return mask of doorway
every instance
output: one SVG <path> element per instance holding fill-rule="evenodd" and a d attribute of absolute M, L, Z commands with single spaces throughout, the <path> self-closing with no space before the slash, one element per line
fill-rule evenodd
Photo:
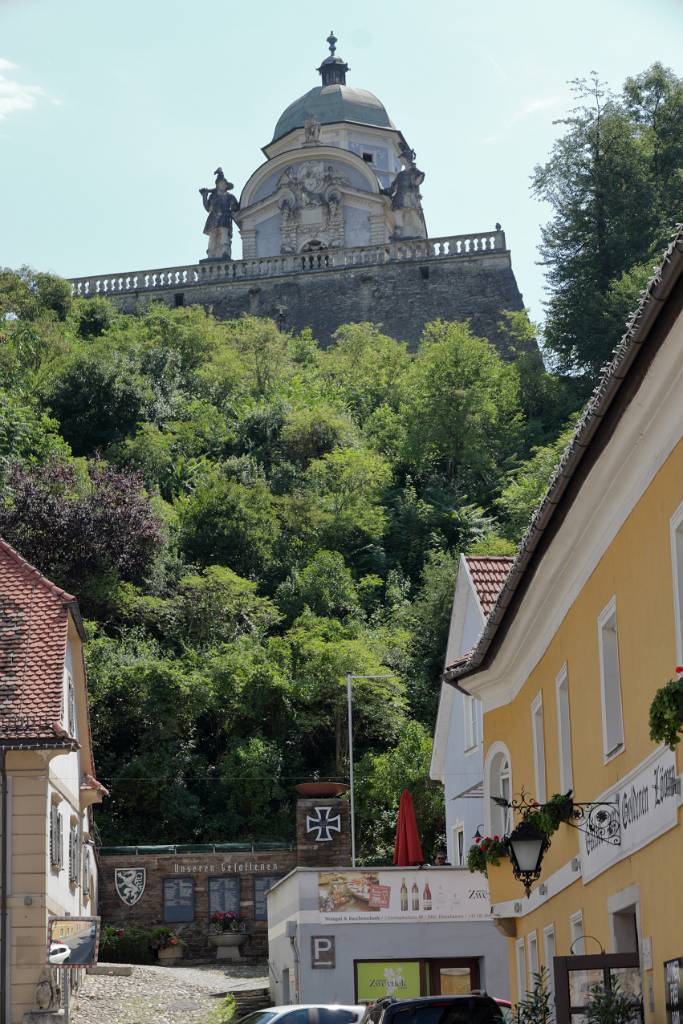
<path fill-rule="evenodd" d="M 478 958 L 459 958 L 457 959 L 445 959 L 431 960 L 427 962 L 429 983 L 429 995 L 459 995 L 468 993 L 479 989 L 480 981 L 479 962 Z"/>
<path fill-rule="evenodd" d="M 620 991 L 631 998 L 640 1010 L 640 1019 L 643 1020 L 642 985 L 638 953 L 616 953 L 559 957 L 554 957 L 554 975 L 557 1016 L 557 1024 L 581 1024 L 592 987 L 601 986 L 607 991 L 611 991 L 613 984 L 618 981 Z"/>

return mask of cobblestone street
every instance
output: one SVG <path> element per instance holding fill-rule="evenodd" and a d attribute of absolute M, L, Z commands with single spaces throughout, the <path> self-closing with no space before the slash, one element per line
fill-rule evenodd
<path fill-rule="evenodd" d="M 267 966 L 263 965 L 216 965 L 210 964 L 191 967 L 133 966 L 131 977 L 99 975 L 86 975 L 81 990 L 74 996 L 71 1015 L 73 1024 L 201 1024 L 226 993 L 268 988 Z"/>

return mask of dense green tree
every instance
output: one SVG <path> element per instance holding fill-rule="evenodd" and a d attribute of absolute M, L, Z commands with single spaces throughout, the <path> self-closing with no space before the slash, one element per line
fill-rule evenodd
<path fill-rule="evenodd" d="M 436 850 L 445 846 L 445 827 L 442 788 L 429 779 L 432 748 L 431 729 L 416 721 L 407 722 L 396 745 L 381 752 L 368 752 L 361 759 L 357 769 L 357 826 L 361 860 L 367 864 L 387 864 L 392 862 L 399 802 L 403 789 L 408 788 L 413 798 L 423 854 L 431 862 Z"/>
<path fill-rule="evenodd" d="M 264 570 L 272 559 L 273 549 L 279 531 L 276 502 L 264 480 L 256 479 L 248 486 L 221 472 L 213 470 L 198 481 L 191 494 L 179 500 L 180 545 L 187 558 L 203 565 L 224 564 L 243 577 Z"/>
<path fill-rule="evenodd" d="M 545 265 L 550 295 L 544 341 L 562 368 L 584 375 L 589 388 L 619 339 L 624 324 L 615 329 L 615 316 L 605 309 L 606 298 L 615 281 L 622 280 L 622 315 L 636 304 L 639 275 L 627 291 L 623 275 L 637 265 L 653 261 L 680 214 L 683 186 L 682 164 L 683 142 L 683 81 L 657 63 L 641 75 L 627 80 L 623 93 L 615 97 L 594 74 L 573 84 L 580 105 L 562 122 L 566 132 L 555 141 L 549 160 L 535 169 L 532 188 L 535 195 L 549 203 L 554 216 L 542 230 L 541 256 Z"/>
<path fill-rule="evenodd" d="M 529 459 L 524 462 L 511 474 L 507 485 L 496 502 L 504 535 L 512 540 L 518 540 L 528 525 L 533 513 L 546 491 L 551 478 L 574 431 L 572 426 L 562 432 L 555 441 L 545 446 L 535 447 Z"/>
<path fill-rule="evenodd" d="M 503 362 L 491 343 L 473 336 L 466 325 L 437 322 L 427 326 L 417 355 L 402 381 L 401 415 L 405 432 L 404 460 L 420 478 L 436 473 L 458 483 L 462 495 L 476 501 L 489 499 L 505 462 L 516 450 L 520 438 L 522 423 L 517 372 L 512 364 Z"/>

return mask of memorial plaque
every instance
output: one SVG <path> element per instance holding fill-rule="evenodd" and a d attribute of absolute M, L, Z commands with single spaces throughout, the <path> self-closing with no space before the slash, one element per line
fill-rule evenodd
<path fill-rule="evenodd" d="M 268 891 L 283 876 L 263 876 L 254 879 L 254 916 L 256 920 L 267 920 L 267 906 L 266 895 Z"/>
<path fill-rule="evenodd" d="M 168 923 L 175 922 L 188 922 L 194 920 L 194 884 L 191 879 L 181 878 L 166 878 L 164 882 L 163 894 L 164 906 L 164 921 Z"/>
<path fill-rule="evenodd" d="M 209 879 L 209 914 L 219 912 L 223 913 L 232 912 L 238 915 L 240 908 L 240 878 L 226 877 L 214 877 Z"/>
<path fill-rule="evenodd" d="M 680 1024 L 683 1011 L 683 957 L 664 962 L 665 979 L 666 1011 L 667 1024 Z"/>

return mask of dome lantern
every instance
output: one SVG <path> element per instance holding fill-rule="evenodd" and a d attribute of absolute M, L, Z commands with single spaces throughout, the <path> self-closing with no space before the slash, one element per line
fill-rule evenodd
<path fill-rule="evenodd" d="M 318 70 L 322 78 L 323 87 L 331 85 L 346 85 L 346 74 L 349 70 L 348 64 L 341 58 L 336 56 L 336 44 L 338 40 L 334 35 L 333 29 L 330 33 L 326 40 L 329 46 L 330 55 L 322 62 Z"/>

